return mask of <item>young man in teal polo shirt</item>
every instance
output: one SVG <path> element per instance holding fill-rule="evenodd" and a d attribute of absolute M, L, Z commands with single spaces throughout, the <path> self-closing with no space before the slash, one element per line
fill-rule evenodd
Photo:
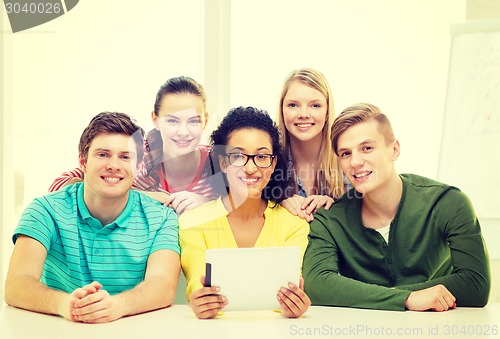
<path fill-rule="evenodd" d="M 487 304 L 490 288 L 490 275 L 486 250 L 482 237 L 479 223 L 468 198 L 459 189 L 416 175 L 408 174 L 398 175 L 395 169 L 394 162 L 400 154 L 400 145 L 386 116 L 375 106 L 368 104 L 358 104 L 345 109 L 336 119 L 332 127 L 332 142 L 343 172 L 354 186 L 328 210 L 319 210 L 310 226 L 309 244 L 304 257 L 303 270 L 306 292 L 314 305 L 339 306 L 391 310 L 445 311 L 456 306 L 481 307 Z"/>
<path fill-rule="evenodd" d="M 180 264 L 177 216 L 172 209 L 165 207 L 146 196 L 131 189 L 137 164 L 142 160 L 144 131 L 125 114 L 105 112 L 94 117 L 80 138 L 79 149 L 80 164 L 84 174 L 84 181 L 59 191 L 36 199 L 26 208 L 14 233 L 13 240 L 15 244 L 6 281 L 5 300 L 10 305 L 42 313 L 57 314 L 73 321 L 96 323 L 108 322 L 123 317 L 169 306 L 173 303 L 180 270 Z"/>

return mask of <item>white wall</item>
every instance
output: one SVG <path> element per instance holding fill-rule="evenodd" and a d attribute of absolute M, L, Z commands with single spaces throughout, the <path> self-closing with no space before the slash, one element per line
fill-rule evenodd
<path fill-rule="evenodd" d="M 0 284 L 0 306 L 3 302 L 4 287 L 3 283 L 11 250 L 12 248 L 9 242 L 11 230 L 10 226 L 13 222 L 14 198 L 14 192 L 12 150 L 12 116 L 6 112 L 10 109 L 9 103 L 7 99 L 10 95 L 10 91 L 8 85 L 11 81 L 12 77 L 11 70 L 6 67 L 10 58 L 10 54 L 3 52 L 10 48 L 9 40 L 5 38 L 6 34 L 0 34 L 0 44 L 2 47 L 2 62 L 0 65 L 0 72 L 2 75 L 0 85 L 2 90 L 0 93 L 0 108 L 1 112 L 0 123 Z M 2 16 L 0 18 L 0 28 L 4 31 L 8 30 Z"/>
<path fill-rule="evenodd" d="M 204 49 L 217 45 L 215 41 L 204 41 L 204 7 L 214 2 L 199 0 L 157 0 L 139 1 L 108 0 L 104 1 L 80 1 L 74 9 L 58 19 L 24 32 L 3 35 L 2 57 L 5 73 L 3 115 L 12 121 L 11 141 L 13 161 L 10 172 L 4 170 L 5 180 L 12 188 L 16 184 L 16 206 L 10 206 L 3 217 L 3 237 L 0 242 L 3 252 L 4 273 L 12 249 L 10 237 L 21 211 L 36 196 L 44 194 L 53 179 L 63 171 L 76 166 L 77 144 L 81 132 L 95 114 L 105 110 L 121 111 L 133 115 L 145 129 L 151 128 L 149 117 L 157 89 L 167 78 L 183 74 L 192 76 L 203 84 L 207 73 L 204 67 Z M 314 67 L 323 72 L 332 85 L 337 113 L 352 103 L 366 101 L 375 104 L 388 114 L 402 145 L 402 155 L 398 162 L 399 172 L 413 172 L 435 178 L 437 174 L 438 156 L 447 77 L 450 36 L 450 24 L 465 21 L 465 0 L 273 0 L 232 0 L 230 4 L 231 22 L 228 69 L 230 76 L 228 90 L 230 103 L 216 112 L 210 112 L 212 121 L 219 121 L 230 106 L 251 105 L 266 109 L 274 115 L 283 80 L 290 70 L 301 67 Z M 207 87 L 209 101 L 218 96 Z M 8 26 L 4 21 L 2 30 L 9 31 Z"/>
<path fill-rule="evenodd" d="M 3 107 L 1 108 L 2 113 L 0 115 L 0 183 L 0 247 L 4 248 L 3 247 L 2 238 L 3 240 L 3 229 L 2 225 L 4 225 L 6 221 L 5 216 L 5 203 L 4 205 L 6 195 L 4 182 L 6 177 L 4 173 L 6 168 L 5 164 L 7 163 L 4 150 L 7 148 L 5 147 L 6 141 L 5 136 L 6 122 L 5 124 L 6 117 L 3 113 Z M 3 272 L 2 268 L 3 258 L 3 248 L 0 252 L 0 283 L 3 282 Z M 3 285 L 0 285 L 0 306 L 3 300 Z M 4 104 L 3 103 L 4 91 L 0 91 L 0 103 Z M 0 83 L 1 88 L 5 87 L 4 77 L 2 76 Z M 0 74 L 4 75 L 3 62 L 0 65 Z M 0 34 L 0 46 L 4 46 L 3 43 L 3 34 Z M 0 28 L 4 29 L 1 24 Z"/>
<path fill-rule="evenodd" d="M 449 31 L 451 23 L 464 21 L 465 15 L 465 6 L 463 1 L 406 0 L 368 0 L 346 1 L 313 0 L 306 7 L 301 0 L 279 1 L 254 0 L 250 2 L 233 2 L 232 59 L 231 97 L 233 106 L 240 103 L 257 104 L 275 112 L 281 85 L 286 75 L 294 68 L 309 66 L 317 68 L 326 75 L 333 89 L 336 110 L 339 114 L 346 106 L 359 102 L 370 102 L 380 107 L 390 118 L 402 145 L 402 155 L 398 162 L 400 172 L 409 171 L 432 177 L 436 177 L 442 118 L 446 86 L 450 36 Z"/>
<path fill-rule="evenodd" d="M 107 110 L 124 112 L 134 116 L 142 127 L 149 130 L 152 126 L 150 118 L 157 90 L 170 77 L 187 74 L 203 83 L 202 0 L 157 0 L 139 1 L 107 0 L 103 1 L 80 1 L 74 9 L 55 20 L 29 30 L 12 34 L 5 11 L 1 10 L 3 29 L 2 61 L 5 71 L 2 88 L 5 100 L 2 107 L 4 119 L 11 121 L 10 127 L 2 126 L 2 136 L 10 134 L 9 147 L 13 160 L 2 165 L 6 168 L 4 182 L 17 189 L 8 194 L 9 200 L 3 203 L 10 205 L 2 216 L 2 229 L 3 237 L 0 241 L 3 258 L 0 262 L 5 273 L 12 249 L 11 235 L 24 208 L 35 197 L 45 194 L 53 179 L 62 172 L 77 166 L 77 147 L 79 138 L 84 128 L 95 114 Z"/>
<path fill-rule="evenodd" d="M 76 165 L 77 145 L 81 132 L 95 114 L 108 110 L 128 113 L 135 117 L 142 126 L 150 128 L 150 115 L 158 88 L 168 77 L 184 74 L 201 78 L 201 23 L 200 0 L 131 2 L 110 0 L 101 2 L 82 1 L 71 11 L 59 18 L 35 29 L 38 33 L 32 31 L 20 32 L 8 37 L 12 39 L 12 96 L 15 137 L 15 168 L 24 178 L 24 204 L 35 196 L 45 193 L 51 181 L 64 170 Z M 33 175 L 34 164 L 38 167 L 37 175 Z"/>

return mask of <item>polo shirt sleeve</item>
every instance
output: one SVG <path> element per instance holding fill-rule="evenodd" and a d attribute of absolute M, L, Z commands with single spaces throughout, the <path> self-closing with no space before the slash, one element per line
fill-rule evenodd
<path fill-rule="evenodd" d="M 458 306 L 467 307 L 480 307 L 485 306 L 488 300 L 491 285 L 488 259 L 486 247 L 482 236 L 479 222 L 476 216 L 471 202 L 465 194 L 456 188 L 451 188 L 444 193 L 435 205 L 430 221 L 434 227 L 439 228 L 449 245 L 450 253 L 453 269 L 452 273 L 447 275 L 416 284 L 401 286 L 399 288 L 415 291 L 442 284 L 454 295 Z"/>
<path fill-rule="evenodd" d="M 309 242 L 304 258 L 303 271 L 305 291 L 314 305 L 349 307 L 375 309 L 405 311 L 404 302 L 411 292 L 367 283 L 339 275 L 339 254 L 335 240 L 328 229 L 338 226 L 336 218 L 329 217 L 328 213 L 323 210 L 315 214 L 315 219 L 310 223 Z"/>
<path fill-rule="evenodd" d="M 57 228 L 54 222 L 54 219 L 47 207 L 48 203 L 45 197 L 35 199 L 26 209 L 25 209 L 15 230 L 12 238 L 14 245 L 20 235 L 24 235 L 32 238 L 38 241 L 49 251 L 57 236 Z"/>
<path fill-rule="evenodd" d="M 180 249 L 178 229 L 178 219 L 177 215 L 172 208 L 166 208 L 166 216 L 162 224 L 158 229 L 156 233 L 155 238 L 152 245 L 150 253 L 160 250 L 171 250 L 175 252 L 180 255 Z"/>

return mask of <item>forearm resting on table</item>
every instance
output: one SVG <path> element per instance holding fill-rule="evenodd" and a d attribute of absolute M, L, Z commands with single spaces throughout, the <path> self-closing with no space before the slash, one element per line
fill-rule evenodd
<path fill-rule="evenodd" d="M 65 292 L 52 289 L 48 287 L 33 277 L 28 275 L 15 275 L 17 276 L 8 275 L 5 288 L 5 299 L 6 303 L 12 306 L 42 313 L 65 316 L 65 311 L 69 312 L 69 305 L 70 295 Z"/>
<path fill-rule="evenodd" d="M 167 307 L 172 305 L 175 298 L 175 294 L 177 286 L 177 279 L 173 284 L 170 278 L 166 278 L 163 276 L 152 276 L 132 289 L 121 293 L 114 296 L 119 303 L 123 307 L 122 312 L 123 316 L 133 315 L 143 313 L 149 311 Z"/>
<path fill-rule="evenodd" d="M 167 250 L 160 250 L 153 253 L 149 257 L 144 281 L 132 289 L 116 295 L 115 296 L 118 302 L 123 306 L 122 315 L 132 315 L 169 306 L 173 303 L 175 296 L 180 270 L 180 264 L 179 255 L 173 251 Z"/>

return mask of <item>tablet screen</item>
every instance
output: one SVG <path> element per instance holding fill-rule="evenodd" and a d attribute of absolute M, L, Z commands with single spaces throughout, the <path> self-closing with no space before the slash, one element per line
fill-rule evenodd
<path fill-rule="evenodd" d="M 287 287 L 289 282 L 299 285 L 302 252 L 299 247 L 256 247 L 250 248 L 210 249 L 206 250 L 206 262 L 207 266 L 206 279 L 207 286 L 217 286 L 221 289 L 220 294 L 226 296 L 228 303 L 223 311 L 240 310 L 260 310 L 267 309 L 271 310 L 281 308 L 276 298 L 278 292 L 281 287 Z"/>

